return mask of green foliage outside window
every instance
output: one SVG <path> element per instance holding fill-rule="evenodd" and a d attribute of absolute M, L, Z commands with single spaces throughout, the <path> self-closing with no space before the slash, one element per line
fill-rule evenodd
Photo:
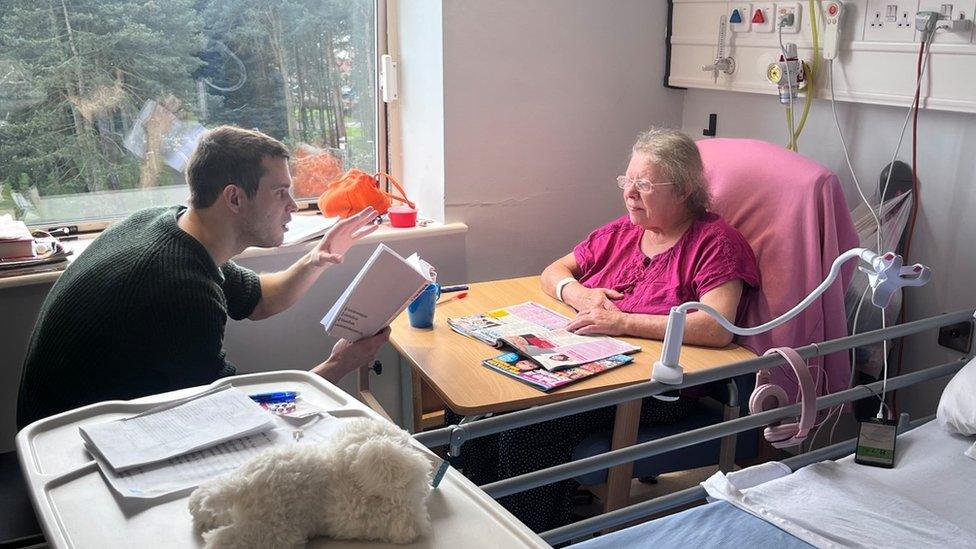
<path fill-rule="evenodd" d="M 183 177 L 165 151 L 177 129 L 208 128 L 227 123 L 261 130 L 294 147 L 309 145 L 341 155 L 347 167 L 375 170 L 375 11 L 371 0 L 0 0 L 0 213 L 11 212 L 31 222 L 104 217 L 183 196 Z"/>

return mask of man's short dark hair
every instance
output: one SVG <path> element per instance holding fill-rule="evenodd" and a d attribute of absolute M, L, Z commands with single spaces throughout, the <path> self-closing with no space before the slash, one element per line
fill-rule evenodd
<path fill-rule="evenodd" d="M 212 205 L 226 186 L 234 184 L 242 188 L 249 199 L 258 191 L 259 180 L 264 175 L 261 164 L 263 157 L 280 158 L 289 158 L 288 150 L 280 141 L 256 130 L 248 130 L 233 126 L 219 126 L 202 136 L 190 158 L 186 170 L 186 180 L 190 190 L 190 204 L 195 208 L 206 208 Z"/>

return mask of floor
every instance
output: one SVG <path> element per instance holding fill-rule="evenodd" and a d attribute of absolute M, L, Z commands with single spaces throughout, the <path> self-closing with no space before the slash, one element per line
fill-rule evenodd
<path fill-rule="evenodd" d="M 630 504 L 635 504 L 697 485 L 712 475 L 718 470 L 717 466 L 712 466 L 665 474 L 658 477 L 657 482 L 653 484 L 642 482 L 637 479 L 633 479 L 631 487 L 631 497 Z M 602 513 L 603 503 L 596 498 L 592 503 L 576 505 L 573 513 L 581 519 Z"/>

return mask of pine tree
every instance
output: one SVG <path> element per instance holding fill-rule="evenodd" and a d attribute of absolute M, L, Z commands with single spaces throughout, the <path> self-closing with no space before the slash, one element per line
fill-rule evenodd
<path fill-rule="evenodd" d="M 146 100 L 172 95 L 191 102 L 194 90 L 192 74 L 202 62 L 194 55 L 199 48 L 201 22 L 190 0 L 41 0 L 3 0 L 5 5 L 0 17 L 0 51 L 31 77 L 32 94 L 43 99 L 27 108 L 2 113 L 5 122 L 0 131 L 0 177 L 13 186 L 22 186 L 24 178 L 43 195 L 135 187 L 138 181 L 139 161 L 123 149 L 122 140 L 130 122 Z"/>

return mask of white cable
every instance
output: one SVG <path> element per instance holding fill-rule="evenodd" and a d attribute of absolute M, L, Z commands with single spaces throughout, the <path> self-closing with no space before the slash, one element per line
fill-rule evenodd
<path fill-rule="evenodd" d="M 882 239 L 881 240 L 882 224 L 880 218 L 881 210 L 877 214 L 866 196 L 860 184 L 850 158 L 849 150 L 840 125 L 836 109 L 836 102 L 833 81 L 833 60 L 829 60 L 828 73 L 828 79 L 830 94 L 831 108 L 835 125 L 842 147 L 847 165 L 860 198 L 867 207 L 876 225 L 876 235 L 877 253 L 881 253 Z M 867 287 L 857 307 L 852 335 L 857 333 L 857 321 Z M 882 342 L 883 348 L 883 360 L 885 364 L 884 371 L 887 372 L 887 339 Z M 852 360 L 852 380 L 853 378 L 853 366 L 856 362 L 856 355 L 855 348 L 851 348 Z M 882 328 L 886 327 L 884 311 L 882 311 Z M 892 171 L 889 167 L 889 178 Z M 884 190 L 881 195 L 884 196 Z"/>
<path fill-rule="evenodd" d="M 794 135 L 794 124 L 793 122 L 795 114 L 793 96 L 793 86 L 792 78 L 789 66 L 788 53 L 784 46 L 782 38 L 782 31 L 785 21 L 781 20 L 777 24 L 778 32 L 778 39 L 780 48 L 784 61 L 784 65 L 786 69 L 789 104 L 790 115 L 788 122 L 789 139 L 788 142 L 790 146 L 795 148 Z"/>
<path fill-rule="evenodd" d="M 859 195 L 871 214 L 880 234 L 881 228 L 881 222 L 873 207 L 867 198 L 861 186 L 857 177 L 851 161 L 848 147 L 840 125 L 836 109 L 836 104 L 833 80 L 833 60 L 829 60 L 828 65 L 828 82 L 830 94 L 830 101 L 835 125 L 842 147 L 847 165 Z M 876 253 L 881 253 L 880 244 L 879 240 L 879 247 Z"/>
<path fill-rule="evenodd" d="M 858 322 L 863 303 L 869 289 L 870 289 L 870 285 L 866 285 L 864 291 L 861 295 L 854 315 L 852 331 L 851 335 L 856 335 L 858 327 Z M 854 374 L 856 370 L 856 346 L 851 348 L 851 380 L 848 388 L 852 388 L 853 384 Z"/>
<path fill-rule="evenodd" d="M 878 215 L 882 213 L 882 202 L 885 196 L 893 174 L 893 165 L 902 144 L 908 124 L 921 102 L 920 96 L 917 104 L 914 100 L 914 96 L 919 94 L 922 82 L 931 52 L 931 44 L 934 39 L 934 33 L 930 33 L 927 41 L 923 43 L 925 47 L 925 52 L 917 80 L 916 87 L 912 95 L 913 99 L 902 127 L 898 142 L 889 165 L 888 174 L 879 199 Z M 881 403 L 876 417 L 882 418 L 883 410 L 887 408 L 884 401 L 885 397 L 888 371 L 888 340 L 883 340 L 884 363 L 883 370 L 882 390 L 879 396 Z M 885 310 L 882 310 L 882 329 L 887 327 Z M 882 235 L 879 226 L 878 238 L 879 254 L 882 246 Z M 918 196 L 913 196 L 913 200 L 918 200 Z"/>
<path fill-rule="evenodd" d="M 831 107 L 836 129 L 842 145 L 846 162 L 859 195 L 871 213 L 877 228 L 876 237 L 877 253 L 881 253 L 883 246 L 882 224 L 880 218 L 882 214 L 883 202 L 893 174 L 893 164 L 903 142 L 908 123 L 911 119 L 913 113 L 918 107 L 913 100 L 904 122 L 890 163 L 886 181 L 881 191 L 877 214 L 868 200 L 861 187 L 851 162 L 849 152 L 839 121 L 836 110 L 836 102 L 833 81 L 833 60 L 829 60 L 828 75 L 828 80 L 831 97 Z M 880 417 L 884 408 L 888 366 L 888 341 L 883 339 L 883 385 L 879 398 L 881 402 L 878 413 Z M 927 47 L 919 77 L 912 97 L 919 92 L 922 80 L 931 52 L 930 46 L 933 35 L 925 42 Z M 881 313 L 882 328 L 887 328 L 887 319 L 884 309 Z M 857 328 L 856 320 L 860 310 L 861 302 L 859 302 L 855 317 L 854 334 Z M 852 348 L 852 357 L 856 356 Z"/>

